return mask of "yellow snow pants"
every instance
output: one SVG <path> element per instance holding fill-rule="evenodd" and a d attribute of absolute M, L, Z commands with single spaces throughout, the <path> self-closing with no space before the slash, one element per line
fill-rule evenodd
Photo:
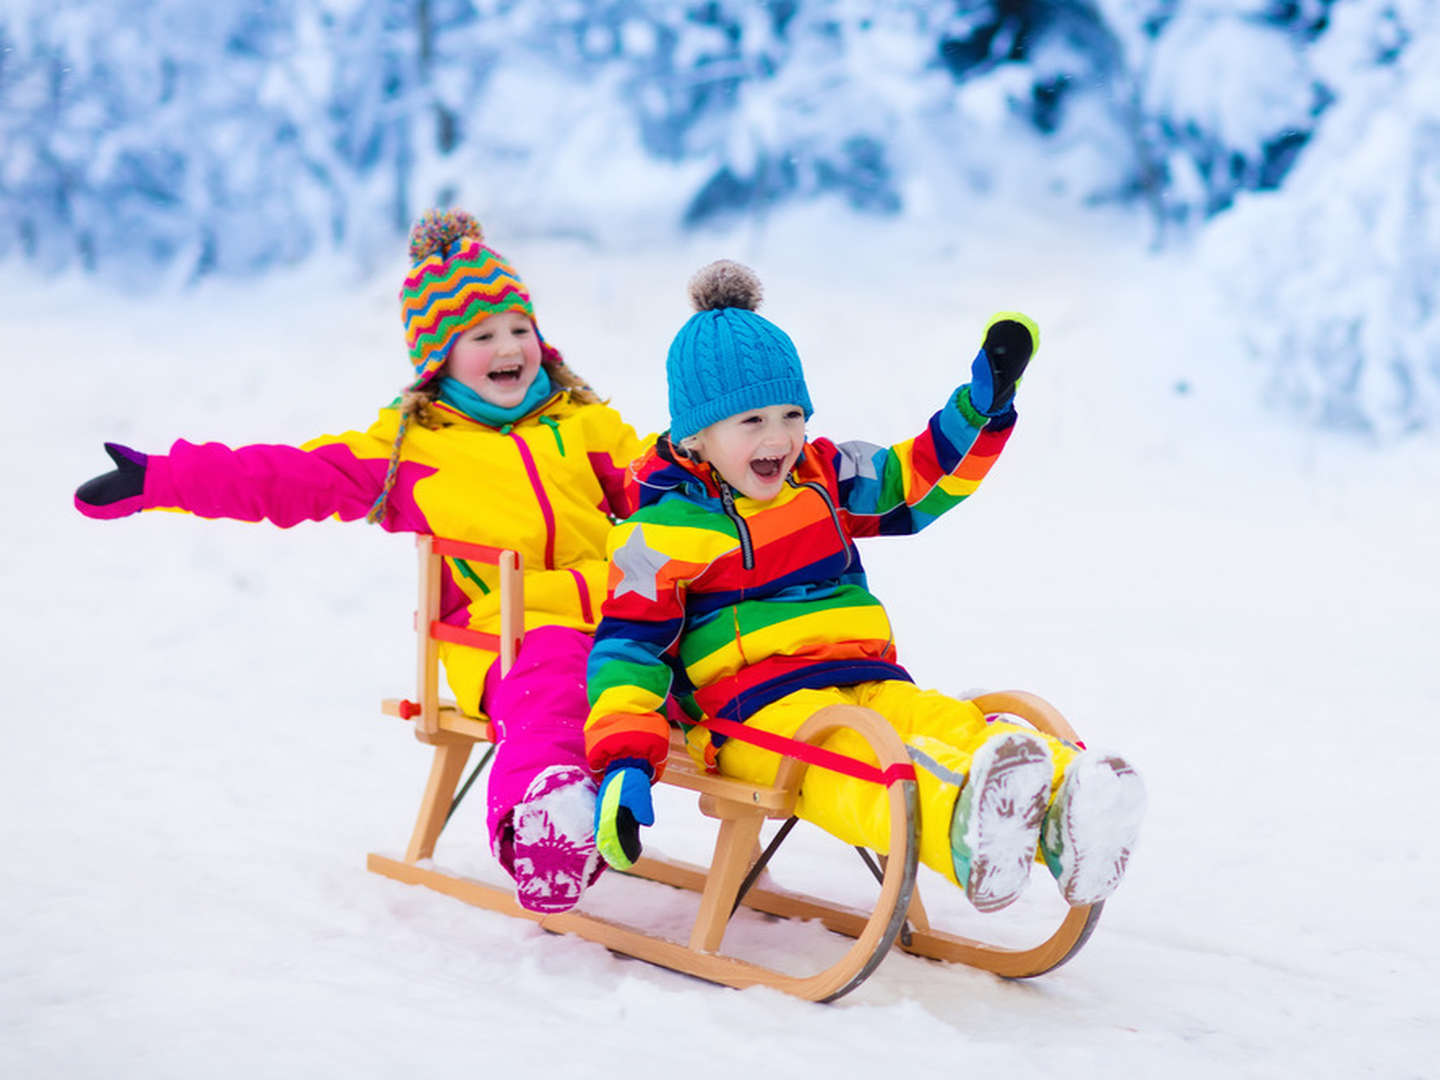
<path fill-rule="evenodd" d="M 837 704 L 860 706 L 879 712 L 896 729 L 910 753 L 918 780 L 920 862 L 954 882 L 956 878 L 951 855 L 949 832 L 956 800 L 974 754 L 986 739 L 1005 730 L 1032 730 L 1000 721 L 988 723 L 977 705 L 901 681 L 878 681 L 850 686 L 800 690 L 767 706 L 746 720 L 746 726 L 791 737 L 818 709 Z M 806 771 L 796 805 L 796 816 L 815 824 L 849 844 L 887 853 L 889 844 L 888 792 L 881 785 L 813 766 Z M 754 783 L 773 783 L 780 759 L 777 754 L 731 737 L 719 750 L 716 759 L 721 773 Z M 875 757 L 862 737 L 848 730 L 835 733 L 823 743 L 826 748 L 876 765 Z M 1052 797 L 1076 748 L 1043 733 L 1053 759 Z"/>

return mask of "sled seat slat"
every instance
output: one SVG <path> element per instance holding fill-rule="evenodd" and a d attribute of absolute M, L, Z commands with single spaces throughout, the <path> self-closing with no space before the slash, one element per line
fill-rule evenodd
<path fill-rule="evenodd" d="M 493 742 L 493 728 L 488 720 L 468 716 L 453 702 L 441 700 L 437 710 L 437 730 L 485 742 Z M 419 713 L 414 711 L 418 706 L 407 699 L 387 698 L 382 700 L 382 714 L 410 720 Z"/>
<path fill-rule="evenodd" d="M 754 785 L 717 774 L 707 773 L 698 766 L 685 748 L 682 736 L 675 730 L 661 782 L 727 802 L 762 811 L 769 817 L 789 817 L 793 809 L 794 797 L 772 787 Z M 481 742 L 493 742 L 493 728 L 488 720 L 466 715 L 453 700 L 441 699 L 436 704 L 437 731 Z M 388 698 L 382 701 L 382 714 L 409 720 L 419 714 L 419 705 L 406 699 Z"/>
<path fill-rule="evenodd" d="M 793 814 L 794 796 L 773 787 L 754 785 L 718 774 L 707 773 L 697 765 L 683 745 L 676 745 L 677 732 L 673 740 L 661 782 L 717 799 L 765 811 L 767 816 L 785 818 Z"/>

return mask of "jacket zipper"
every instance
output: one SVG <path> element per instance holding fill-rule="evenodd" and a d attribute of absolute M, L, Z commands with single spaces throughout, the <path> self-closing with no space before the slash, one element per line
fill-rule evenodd
<path fill-rule="evenodd" d="M 797 482 L 792 475 L 787 477 L 787 482 L 793 487 L 804 487 L 812 490 L 820 496 L 825 504 L 841 542 L 845 555 L 845 570 L 849 569 L 853 560 L 850 542 L 844 531 L 838 515 L 838 511 L 827 490 L 821 484 L 811 481 Z"/>
<path fill-rule="evenodd" d="M 554 511 L 545 491 L 529 448 L 522 437 L 512 432 L 507 432 L 514 441 L 538 502 L 546 528 L 546 540 L 544 552 L 544 569 L 554 569 L 554 553 L 556 537 L 556 525 Z"/>
<path fill-rule="evenodd" d="M 747 524 L 735 506 L 733 491 L 725 480 L 717 474 L 713 474 L 720 492 L 722 506 L 726 514 L 736 526 L 742 552 L 742 567 L 751 571 L 754 567 L 754 557 L 753 546 Z"/>
<path fill-rule="evenodd" d="M 553 417 L 547 416 L 542 416 L 538 418 L 540 423 L 548 427 L 555 440 L 559 452 L 562 457 L 566 456 L 565 448 L 562 437 L 559 430 L 559 424 Z"/>

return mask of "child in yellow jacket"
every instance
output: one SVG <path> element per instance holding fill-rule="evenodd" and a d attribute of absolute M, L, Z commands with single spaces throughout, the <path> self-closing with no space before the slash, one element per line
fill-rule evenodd
<path fill-rule="evenodd" d="M 1014 390 L 1039 341 L 1036 326 L 1022 314 L 1005 313 L 990 322 L 969 383 L 950 396 L 917 438 L 889 447 L 805 439 L 812 408 L 796 348 L 782 330 L 756 313 L 760 284 L 747 269 L 725 261 L 706 268 L 690 284 L 697 312 L 674 338 L 667 363 L 672 428 L 632 470 L 639 510 L 611 534 L 610 587 L 588 668 L 591 709 L 585 736 L 590 765 L 602 779 L 595 817 L 599 849 L 612 866 L 628 867 L 640 853 L 638 827 L 654 821 L 649 787 L 664 766 L 669 740 L 663 705 L 670 693 L 679 697 L 693 720 L 686 739 L 695 758 L 711 769 L 753 782 L 773 782 L 780 758 L 744 738 L 751 729 L 790 737 L 818 708 L 841 703 L 873 708 L 895 725 L 918 768 L 920 860 L 962 887 L 977 910 L 998 911 L 1021 895 L 1038 849 L 1070 905 L 1098 903 L 1119 885 L 1138 831 L 1146 794 L 1140 777 L 1124 757 L 1081 749 L 1016 725 L 988 721 L 975 704 L 918 688 L 899 663 L 884 607 L 868 590 L 855 538 L 916 532 L 972 494 L 1008 441 L 1015 423 Z M 851 843 L 884 851 L 888 843 L 887 795 L 880 785 L 813 767 L 803 781 L 795 812 Z M 874 762 L 866 743 L 844 731 L 825 743 L 832 750 Z"/>
<path fill-rule="evenodd" d="M 498 745 L 489 783 L 488 812 L 492 849 L 516 880 L 520 903 L 535 911 L 559 911 L 571 907 L 602 868 L 592 833 L 595 787 L 583 754 L 584 670 L 606 583 L 605 542 L 614 520 L 627 514 L 625 465 L 648 445 L 572 371 L 539 333 L 528 289 L 513 267 L 485 243 L 479 224 L 465 212 L 426 214 L 411 233 L 411 270 L 401 288 L 401 312 L 415 378 L 367 430 L 321 436 L 300 446 L 175 443 L 165 455 L 147 455 L 116 444 L 105 444 L 115 469 L 80 486 L 74 503 L 87 517 L 109 519 L 151 509 L 185 510 L 205 518 L 267 519 L 283 527 L 328 517 L 376 522 L 385 530 L 423 533 L 521 552 L 525 560 L 525 637 L 512 670 L 500 679 L 494 652 L 442 641 L 440 649 L 451 689 L 466 712 L 484 711 L 496 726 Z M 500 630 L 497 568 L 447 557 L 441 592 L 442 622 L 491 635 Z"/>

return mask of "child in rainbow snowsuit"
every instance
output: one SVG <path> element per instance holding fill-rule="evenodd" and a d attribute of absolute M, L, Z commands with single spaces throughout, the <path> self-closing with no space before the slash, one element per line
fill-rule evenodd
<path fill-rule="evenodd" d="M 495 856 L 517 881 L 518 899 L 532 911 L 566 910 L 603 868 L 593 845 L 594 786 L 583 751 L 584 671 L 606 581 L 605 543 L 614 519 L 626 515 L 624 468 L 648 444 L 567 367 L 559 352 L 540 337 L 527 287 L 513 268 L 484 241 L 479 225 L 464 212 L 430 213 L 412 231 L 410 271 L 401 290 L 402 316 L 415 379 L 367 430 L 319 437 L 301 445 L 228 446 L 177 441 L 165 455 L 147 455 L 116 444 L 105 445 L 117 468 L 79 487 L 74 504 L 89 517 L 107 519 L 153 509 L 186 510 L 201 517 L 273 522 L 282 527 L 329 517 L 376 522 L 386 530 L 422 533 L 521 552 L 525 568 L 525 636 L 512 670 L 502 679 L 493 653 L 463 644 L 439 644 L 449 684 L 463 710 L 488 714 L 499 737 L 488 789 L 488 827 Z M 500 629 L 497 568 L 447 557 L 442 584 L 442 621 L 492 635 Z"/>
<path fill-rule="evenodd" d="M 949 397 L 919 436 L 891 447 L 805 438 L 812 409 L 798 355 L 785 332 L 756 313 L 760 285 L 747 269 L 725 261 L 706 268 L 690 284 L 697 312 L 674 338 L 667 360 L 672 427 L 632 469 L 639 510 L 610 535 L 610 588 L 590 659 L 587 753 L 602 786 L 596 808 L 596 838 L 605 860 L 623 869 L 640 854 L 639 826 L 654 822 L 649 788 L 664 767 L 669 742 L 663 702 L 674 693 L 691 716 L 686 739 L 693 756 L 710 769 L 753 782 L 772 783 L 780 758 L 744 738 L 753 729 L 790 737 L 817 709 L 836 703 L 874 708 L 898 730 L 916 766 L 919 792 L 920 861 L 961 886 L 977 910 L 998 911 L 1021 895 L 1039 850 L 1070 905 L 1100 902 L 1114 890 L 1124 872 L 1144 807 L 1144 786 L 1135 770 L 1120 756 L 1084 750 L 1016 725 L 989 721 L 973 703 L 918 688 L 898 659 L 885 609 L 867 587 L 855 539 L 916 532 L 968 497 L 987 474 L 1014 431 L 1013 392 L 1039 340 L 1033 321 L 1012 312 L 995 317 L 972 367 L 972 380 Z M 885 851 L 888 845 L 887 795 L 882 785 L 811 767 L 802 784 L 795 813 L 852 844 Z M 827 740 L 826 748 L 874 763 L 869 747 L 852 731 Z"/>

